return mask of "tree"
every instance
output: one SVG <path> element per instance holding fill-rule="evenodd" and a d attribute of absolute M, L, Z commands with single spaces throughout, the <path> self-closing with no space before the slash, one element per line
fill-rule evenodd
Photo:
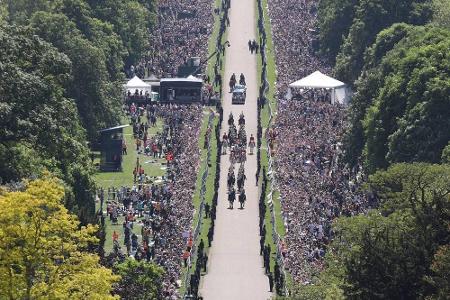
<path fill-rule="evenodd" d="M 367 215 L 338 218 L 333 225 L 334 239 L 327 251 L 325 270 L 321 272 L 314 286 L 302 287 L 299 293 L 301 299 L 323 299 L 331 290 L 342 291 L 346 299 L 422 299 L 439 295 L 445 295 L 448 290 L 448 247 L 450 240 L 450 166 L 423 164 L 395 164 L 385 171 L 380 171 L 369 177 L 367 188 L 379 199 L 380 209 L 370 211 Z"/>
<path fill-rule="evenodd" d="M 71 61 L 76 61 L 77 63 L 73 64 L 71 80 L 66 87 L 66 92 L 71 98 L 75 99 L 81 120 L 91 142 L 95 142 L 98 135 L 98 131 L 106 127 L 118 124 L 120 117 L 120 106 L 121 96 L 120 84 L 109 80 L 109 78 L 120 78 L 120 75 L 110 75 L 108 72 L 106 53 L 112 53 L 94 45 L 94 43 L 85 38 L 77 27 L 76 22 L 71 21 L 68 17 L 62 14 L 56 14 L 44 12 L 36 12 L 31 19 L 31 24 L 35 29 L 37 34 L 52 44 L 69 57 Z M 113 62 L 110 65 L 110 69 L 116 72 L 122 67 Z M 88 26 L 82 25 L 83 29 L 91 31 Z M 102 44 L 99 38 L 96 43 Z M 98 31 L 96 35 L 102 35 Z M 78 18 L 84 20 L 80 15 Z"/>
<path fill-rule="evenodd" d="M 320 49 L 321 53 L 331 60 L 334 65 L 336 57 L 339 52 L 344 39 L 347 35 L 352 23 L 357 5 L 361 1 L 357 0 L 342 0 L 338 1 L 334 0 L 323 0 L 319 2 L 318 25 L 320 29 L 319 37 L 320 41 Z"/>
<path fill-rule="evenodd" d="M 0 72 L 5 75 L 0 82 L 0 167 L 2 171 L 0 177 L 3 182 L 19 181 L 30 176 L 39 177 L 45 168 L 66 182 L 66 192 L 65 197 L 67 208 L 78 214 L 83 224 L 93 220 L 94 211 L 93 184 L 91 177 L 93 171 L 90 161 L 85 132 L 80 123 L 77 108 L 73 100 L 65 96 L 65 87 L 70 80 L 72 65 L 68 57 L 35 35 L 30 28 L 7 26 L 2 26 L 0 30 Z"/>
<path fill-rule="evenodd" d="M 115 293 L 121 296 L 122 299 L 132 300 L 145 299 L 160 299 L 162 296 L 162 286 L 159 284 L 163 274 L 163 269 L 151 263 L 147 263 L 146 261 L 137 261 L 132 259 L 128 259 L 114 266 L 114 272 L 121 276 L 121 280 L 115 285 Z"/>
<path fill-rule="evenodd" d="M 382 30 L 389 27 L 395 23 L 404 22 L 409 24 L 420 25 L 426 24 L 430 20 L 432 13 L 431 0 L 360 0 L 355 9 L 353 20 L 349 29 L 341 30 L 349 32 L 340 48 L 341 50 L 337 57 L 335 69 L 336 76 L 340 79 L 351 84 L 359 77 L 363 68 L 365 51 L 375 40 L 378 33 Z M 339 24 L 333 23 L 328 27 L 332 29 Z"/>
<path fill-rule="evenodd" d="M 146 53 L 149 48 L 148 30 L 151 30 L 155 23 L 155 9 L 154 5 L 155 1 L 141 1 L 145 3 L 133 0 L 120 1 L 108 0 L 90 0 L 88 1 L 94 10 L 96 15 L 99 19 L 111 22 L 115 31 L 120 37 L 127 51 L 127 56 L 124 63 L 127 67 L 138 62 Z M 128 21 L 133 19 L 133 23 Z"/>
<path fill-rule="evenodd" d="M 446 129 L 450 124 L 445 115 L 450 112 L 449 84 L 448 77 L 450 70 L 447 54 L 450 45 L 448 41 L 450 32 L 430 26 L 425 27 L 397 24 L 380 33 L 372 47 L 366 52 L 365 65 L 361 78 L 357 83 L 358 90 L 352 102 L 351 113 L 351 129 L 346 139 L 347 161 L 353 163 L 363 154 L 365 165 L 370 173 L 379 168 L 385 168 L 392 163 L 421 161 L 435 163 L 440 161 L 443 149 L 450 139 L 450 132 Z"/>
<path fill-rule="evenodd" d="M 431 269 L 434 273 L 429 278 L 431 284 L 435 287 L 436 291 L 437 292 L 430 297 L 432 299 L 446 299 L 450 293 L 450 245 L 447 244 L 439 248 L 434 257 L 434 260 L 432 264 Z"/>
<path fill-rule="evenodd" d="M 434 25 L 448 29 L 450 29 L 450 0 L 433 0 L 433 17 L 432 22 Z"/>
<path fill-rule="evenodd" d="M 87 244 L 96 242 L 94 235 L 97 229 L 93 226 L 80 227 L 77 218 L 69 213 L 61 201 L 64 196 L 64 189 L 58 181 L 53 179 L 47 179 L 28 182 L 24 191 L 13 191 L 4 193 L 0 197 L 0 204 L 2 211 L 0 218 L 0 298 L 13 299 L 116 299 L 111 294 L 112 284 L 118 280 L 119 276 L 113 275 L 111 270 L 105 268 L 100 265 L 98 256 L 86 252 Z"/>

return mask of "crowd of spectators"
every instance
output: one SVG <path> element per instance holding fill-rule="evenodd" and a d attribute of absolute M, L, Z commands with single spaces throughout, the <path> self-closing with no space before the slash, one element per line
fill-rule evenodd
<path fill-rule="evenodd" d="M 340 161 L 341 151 L 341 141 L 346 125 L 346 108 L 337 104 L 331 104 L 325 91 L 304 91 L 287 101 L 284 96 L 289 83 L 304 77 L 317 70 L 327 73 L 331 70 L 314 54 L 313 47 L 315 36 L 316 13 L 318 1 L 310 0 L 269 0 L 269 13 L 272 25 L 277 67 L 277 86 L 278 112 L 274 128 L 268 135 L 276 162 L 276 182 L 279 189 L 283 215 L 287 232 L 283 247 L 285 267 L 292 275 L 296 281 L 305 284 L 311 283 L 312 275 L 322 268 L 327 245 L 334 238 L 331 226 L 333 219 L 342 215 L 351 216 L 365 211 L 370 204 L 368 196 L 359 192 L 358 187 L 364 176 L 359 167 L 349 169 Z"/>
<path fill-rule="evenodd" d="M 143 171 L 142 164 L 138 157 L 134 171 L 134 186 L 117 188 L 111 200 L 107 202 L 107 212 L 113 224 L 117 222 L 117 215 L 124 216 L 123 230 L 114 230 L 113 237 L 116 253 L 123 245 L 126 250 L 122 252 L 139 260 L 143 259 L 154 262 L 164 268 L 165 273 L 162 285 L 164 299 L 179 299 L 178 290 L 181 278 L 181 268 L 183 264 L 183 255 L 188 252 L 192 246 L 191 227 L 193 219 L 193 209 L 192 198 L 195 188 L 200 157 L 198 143 L 202 119 L 202 107 L 198 105 L 183 106 L 179 105 L 155 105 L 144 108 L 137 108 L 132 105 L 129 109 L 133 126 L 133 132 L 135 139 L 142 142 L 134 149 L 144 155 L 146 146 L 145 136 L 151 145 L 158 145 L 157 156 L 165 157 L 167 162 L 167 173 L 161 182 L 153 180 Z M 164 124 L 161 132 L 151 136 L 147 136 L 147 130 L 152 124 L 151 120 L 157 118 L 162 119 Z M 139 234 L 133 233 L 136 226 L 141 229 Z"/>
<path fill-rule="evenodd" d="M 137 259 L 152 261 L 163 267 L 165 271 L 163 283 L 163 299 L 179 299 L 178 290 L 181 279 L 181 267 L 189 258 L 189 252 L 193 242 L 191 232 L 194 210 L 192 199 L 195 189 L 200 156 L 198 145 L 199 136 L 203 114 L 201 105 L 150 105 L 143 107 L 128 104 L 136 145 L 135 149 L 138 153 L 156 158 L 165 158 L 167 162 L 167 173 L 162 182 L 152 181 L 142 169 L 141 162 L 137 161 L 133 174 L 135 184 L 131 187 L 118 189 L 114 201 L 110 202 L 108 211 L 112 220 L 118 214 L 125 216 L 122 232 L 114 232 L 115 247 L 125 245 L 127 254 Z M 130 67 L 129 76 L 137 75 L 142 78 L 151 74 L 157 77 L 176 77 L 178 68 L 193 57 L 198 57 L 202 60 L 206 59 L 208 48 L 208 41 L 214 25 L 212 0 L 158 0 L 158 22 L 150 34 L 150 52 L 136 65 Z M 147 132 L 148 127 L 155 125 L 158 118 L 163 120 L 163 131 L 151 137 Z M 133 226 L 143 226 L 139 235 L 133 233 Z"/>
<path fill-rule="evenodd" d="M 188 0 L 184 1 L 174 0 L 160 0 L 158 3 L 158 19 L 157 24 L 150 34 L 150 40 L 151 49 L 149 53 L 136 67 L 136 73 L 142 75 L 146 73 L 153 74 L 159 78 L 166 77 L 176 77 L 178 67 L 186 63 L 189 58 L 194 57 L 200 57 L 203 61 L 207 56 L 208 46 L 208 40 L 212 32 L 214 24 L 213 9 L 213 1 L 207 0 Z"/>

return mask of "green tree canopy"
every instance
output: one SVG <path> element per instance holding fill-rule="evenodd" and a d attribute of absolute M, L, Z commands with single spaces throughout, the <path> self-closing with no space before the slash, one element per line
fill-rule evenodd
<path fill-rule="evenodd" d="M 73 100 L 65 96 L 65 86 L 70 82 L 72 65 L 68 57 L 38 37 L 29 28 L 2 26 L 0 30 L 0 71 L 3 76 L 0 82 L 0 167 L 2 171 L 1 178 L 3 182 L 16 181 L 32 175 L 39 176 L 44 169 L 48 169 L 67 183 L 66 203 L 67 207 L 78 214 L 84 224 L 92 219 L 94 212 L 94 205 L 92 191 L 94 186 L 90 176 L 92 172 L 89 157 L 89 151 L 86 145 L 85 132 L 80 124 L 77 108 Z"/>
<path fill-rule="evenodd" d="M 449 40 L 450 32 L 430 26 L 425 27 L 396 24 L 378 35 L 376 42 L 367 52 L 363 74 L 357 85 L 358 92 L 353 99 L 351 114 L 352 127 L 347 138 L 347 160 L 354 162 L 363 152 L 367 169 L 372 172 L 379 168 L 385 168 L 391 163 L 420 161 L 436 163 L 440 161 L 444 147 L 448 144 L 450 137 L 448 113 L 450 113 L 450 83 L 449 79 L 450 69 L 449 55 L 450 45 Z"/>
<path fill-rule="evenodd" d="M 0 219 L 0 298 L 7 299 L 117 299 L 111 295 L 112 284 L 118 280 L 119 276 L 113 275 L 111 270 L 103 267 L 99 264 L 99 257 L 86 252 L 88 244 L 96 241 L 94 234 L 97 228 L 90 226 L 80 228 L 76 217 L 70 214 L 61 201 L 64 195 L 64 189 L 56 180 L 36 180 L 28 183 L 25 191 L 8 192 L 0 195 L 0 204 L 2 208 Z"/>
<path fill-rule="evenodd" d="M 335 236 L 326 256 L 326 268 L 320 275 L 315 286 L 304 287 L 299 290 L 301 298 L 310 299 L 324 298 L 332 289 L 342 290 L 346 298 L 365 299 L 420 299 L 442 295 L 448 290 L 448 282 L 443 279 L 449 271 L 448 252 L 450 233 L 450 165 L 431 165 L 423 164 L 397 164 L 384 171 L 378 172 L 369 178 L 368 189 L 378 197 L 380 202 L 380 209 L 371 211 L 366 215 L 339 218 L 333 226 Z"/>
<path fill-rule="evenodd" d="M 404 22 L 409 24 L 420 25 L 426 24 L 431 18 L 432 12 L 430 0 L 365 0 L 360 0 L 359 4 L 356 8 L 355 17 L 349 30 L 349 34 L 345 39 L 337 59 L 335 70 L 337 77 L 349 83 L 353 83 L 359 76 L 363 68 L 364 54 L 366 50 L 375 40 L 378 33 L 382 30 L 389 27 L 395 23 Z"/>
<path fill-rule="evenodd" d="M 160 283 L 162 279 L 163 269 L 157 265 L 143 261 L 138 261 L 131 259 L 126 259 L 124 262 L 116 264 L 113 269 L 115 273 L 121 276 L 121 280 L 115 284 L 114 292 L 123 299 L 131 300 L 146 299 L 161 299 L 162 295 L 162 287 Z"/>

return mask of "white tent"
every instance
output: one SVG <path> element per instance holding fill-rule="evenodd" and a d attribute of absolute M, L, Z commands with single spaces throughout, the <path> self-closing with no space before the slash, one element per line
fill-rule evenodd
<path fill-rule="evenodd" d="M 151 92 L 151 85 L 148 84 L 141 80 L 139 77 L 135 76 L 130 80 L 129 80 L 125 86 L 126 90 L 132 92 L 130 93 L 134 93 L 137 89 L 140 93 L 140 91 L 143 91 L 144 94 L 146 91 Z"/>
<path fill-rule="evenodd" d="M 348 103 L 348 93 L 346 84 L 340 81 L 328 76 L 324 74 L 319 71 L 316 71 L 308 76 L 295 82 L 290 84 L 288 88 L 311 89 L 320 89 L 331 90 L 331 99 L 332 103 L 339 103 L 344 104 Z M 291 95 L 291 91 L 289 90 L 287 95 Z"/>

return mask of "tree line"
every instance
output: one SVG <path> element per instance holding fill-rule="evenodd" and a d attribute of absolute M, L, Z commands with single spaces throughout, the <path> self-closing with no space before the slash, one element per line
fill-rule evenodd
<path fill-rule="evenodd" d="M 349 111 L 350 126 L 344 138 L 345 162 L 352 166 L 361 163 L 369 177 L 363 187 L 366 194 L 377 199 L 379 205 L 364 215 L 337 218 L 333 224 L 333 242 L 328 246 L 324 267 L 313 279 L 313 285 L 296 285 L 293 291 L 293 298 L 304 299 L 448 299 L 450 286 L 450 158 L 450 0 L 321 0 L 318 12 L 320 54 L 334 66 L 335 77 L 349 84 L 354 92 Z"/>
<path fill-rule="evenodd" d="M 136 63 L 149 51 L 149 34 L 156 22 L 156 1 L 136 0 L 16 0 L 0 2 L 0 205 L 2 209 L 0 216 L 0 299 L 143 299 L 161 298 L 162 285 L 157 284 L 164 272 L 161 268 L 149 263 L 119 259 L 101 261 L 96 252 L 99 244 L 98 227 L 92 224 L 96 222 L 94 195 L 95 191 L 94 172 L 90 148 L 98 139 L 98 130 L 118 124 L 122 118 L 122 85 L 125 78 L 124 70 Z"/>
<path fill-rule="evenodd" d="M 79 216 L 82 223 L 92 222 L 94 215 L 93 194 L 94 190 L 93 173 L 88 145 L 98 142 L 98 130 L 119 124 L 121 117 L 121 99 L 125 68 L 136 63 L 149 49 L 149 32 L 155 24 L 155 1 L 133 0 L 122 1 L 106 0 L 59 0 L 55 1 L 43 0 L 34 1 L 17 0 L 1 2 L 0 7 L 0 66 L 1 70 L 0 91 L 0 177 L 3 183 L 41 174 L 43 170 L 48 170 L 64 180 L 67 187 L 66 206 Z"/>

